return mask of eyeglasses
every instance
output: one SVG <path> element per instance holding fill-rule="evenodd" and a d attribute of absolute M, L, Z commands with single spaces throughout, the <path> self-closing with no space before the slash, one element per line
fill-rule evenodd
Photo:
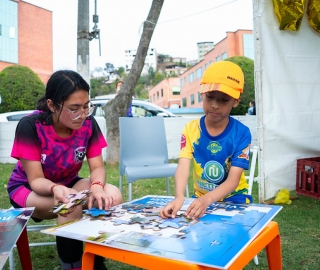
<path fill-rule="evenodd" d="M 65 107 L 62 108 L 66 110 L 70 113 L 70 119 L 72 120 L 76 120 L 80 118 L 83 113 L 84 113 L 86 117 L 91 116 L 94 111 L 95 106 L 90 102 L 89 102 L 87 106 L 89 107 L 87 107 L 82 110 L 71 110 Z"/>

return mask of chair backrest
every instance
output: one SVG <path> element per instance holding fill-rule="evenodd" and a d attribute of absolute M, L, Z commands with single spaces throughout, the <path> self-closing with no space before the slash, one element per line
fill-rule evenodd
<path fill-rule="evenodd" d="M 126 166 L 152 165 L 158 165 L 168 163 L 168 153 L 164 121 L 163 117 L 120 117 L 119 120 L 120 145 L 120 149 L 119 172 L 123 176 Z"/>

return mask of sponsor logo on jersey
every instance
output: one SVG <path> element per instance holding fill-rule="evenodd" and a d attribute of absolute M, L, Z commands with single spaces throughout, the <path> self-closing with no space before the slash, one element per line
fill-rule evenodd
<path fill-rule="evenodd" d="M 219 163 L 215 161 L 210 161 L 205 164 L 203 172 L 205 179 L 210 183 L 216 184 L 220 184 L 224 178 L 225 174 L 225 172 L 223 166 Z"/>
<path fill-rule="evenodd" d="M 222 150 L 222 147 L 219 142 L 213 141 L 211 142 L 210 142 L 208 146 L 207 145 L 207 149 L 213 154 L 217 154 L 216 153 Z"/>
<path fill-rule="evenodd" d="M 184 134 L 181 135 L 180 146 L 180 150 L 184 148 L 186 145 L 186 138 Z"/>
<path fill-rule="evenodd" d="M 244 159 L 249 160 L 250 154 L 250 146 L 249 144 L 247 148 L 246 146 L 246 148 L 242 150 L 242 153 L 237 157 L 240 158 Z"/>

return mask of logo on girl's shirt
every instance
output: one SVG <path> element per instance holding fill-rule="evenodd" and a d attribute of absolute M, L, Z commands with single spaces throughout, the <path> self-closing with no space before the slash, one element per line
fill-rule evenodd
<path fill-rule="evenodd" d="M 75 164 L 79 163 L 83 161 L 86 155 L 86 148 L 84 147 L 79 147 L 74 150 L 75 154 Z"/>
<path fill-rule="evenodd" d="M 41 164 L 44 164 L 47 156 L 46 154 L 41 154 Z"/>

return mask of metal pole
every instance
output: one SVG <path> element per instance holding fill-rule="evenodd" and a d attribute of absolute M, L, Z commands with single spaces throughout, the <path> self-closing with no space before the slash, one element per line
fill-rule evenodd
<path fill-rule="evenodd" d="M 78 26 L 77 53 L 77 71 L 87 82 L 90 86 L 90 80 L 89 53 L 89 1 L 87 0 L 78 0 Z"/>

